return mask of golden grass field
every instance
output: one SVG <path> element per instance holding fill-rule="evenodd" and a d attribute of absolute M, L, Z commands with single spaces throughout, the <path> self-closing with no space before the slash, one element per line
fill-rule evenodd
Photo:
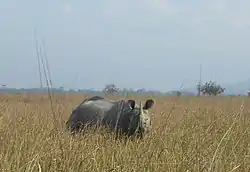
<path fill-rule="evenodd" d="M 154 171 L 187 172 L 212 171 L 210 172 L 250 171 L 250 97 L 152 97 L 155 101 L 155 105 L 151 110 L 154 114 L 152 121 L 153 123 L 152 131 L 147 137 L 142 140 L 129 141 L 125 144 L 124 142 L 117 140 L 104 132 L 93 132 L 89 131 L 86 135 L 73 137 L 68 134 L 63 127 L 71 112 L 86 96 L 80 95 L 53 95 L 53 108 L 56 115 L 57 124 L 54 123 L 49 100 L 46 94 L 42 95 L 34 94 L 2 94 L 0 97 L 0 169 L 7 172 L 32 171 L 36 172 L 40 171 L 45 172 L 59 171 L 72 172 L 82 171 L 98 172 L 119 171 L 123 172 L 140 171 Z M 125 99 L 134 98 L 138 101 L 147 99 L 149 97 L 136 97 L 130 96 Z M 112 97 L 113 100 L 123 97 Z"/>

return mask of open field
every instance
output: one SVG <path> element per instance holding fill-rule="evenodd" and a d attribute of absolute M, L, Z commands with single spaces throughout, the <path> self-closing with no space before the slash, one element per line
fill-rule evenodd
<path fill-rule="evenodd" d="M 41 171 L 45 172 L 56 171 L 74 172 L 81 171 L 101 172 L 108 171 L 169 171 L 173 172 L 178 171 L 191 171 L 195 172 L 204 171 L 223 171 L 227 172 L 232 171 L 250 171 L 250 97 L 244 97 L 153 97 L 155 104 L 151 111 L 155 114 L 153 117 L 153 125 L 152 132 L 144 139 L 140 141 L 131 141 L 127 143 L 116 141 L 109 135 L 102 132 L 89 132 L 87 135 L 79 137 L 70 137 L 60 126 L 64 126 L 65 122 L 70 114 L 71 110 L 79 104 L 85 97 L 82 95 L 53 95 L 53 108 L 55 112 L 57 124 L 54 124 L 53 116 L 47 95 L 33 95 L 29 94 L 17 95 L 6 94 L 0 96 L 0 167 L 1 171 L 10 171 L 14 172 L 25 171 Z M 130 96 L 125 99 L 134 98 L 138 101 L 141 100 L 146 100 L 147 97 L 136 97 Z M 118 99 L 118 97 L 112 97 L 112 99 Z M 176 103 L 172 109 L 174 103 Z"/>

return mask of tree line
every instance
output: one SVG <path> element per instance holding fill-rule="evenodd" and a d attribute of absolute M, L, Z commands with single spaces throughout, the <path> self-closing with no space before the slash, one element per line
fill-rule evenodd
<path fill-rule="evenodd" d="M 226 89 L 222 87 L 222 86 L 218 84 L 214 81 L 209 81 L 204 84 L 198 84 L 196 87 L 199 96 L 200 94 L 200 93 L 204 95 L 215 96 L 216 96 L 225 92 Z M 107 84 L 103 90 L 101 91 L 107 94 L 111 94 L 120 92 L 123 90 L 121 90 L 114 84 Z M 138 89 L 137 92 L 142 92 L 145 90 L 143 89 Z M 181 96 L 181 91 L 178 91 L 177 95 Z"/>

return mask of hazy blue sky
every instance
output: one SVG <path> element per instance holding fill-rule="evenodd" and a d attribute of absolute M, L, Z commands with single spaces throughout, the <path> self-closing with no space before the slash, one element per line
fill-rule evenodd
<path fill-rule="evenodd" d="M 250 0 L 192 0 L 188 1 L 172 0 L 128 0 L 124 1 L 114 0 L 99 1 L 95 0 L 88 1 L 84 0 L 49 0 L 38 1 L 30 0 L 0 0 L 0 84 L 6 84 L 13 87 L 39 87 L 39 82 L 33 28 L 37 28 L 38 36 L 43 37 L 49 60 L 54 86 L 61 86 L 76 88 L 101 88 L 108 83 L 114 83 L 121 87 L 125 87 L 167 90 L 177 88 L 184 84 L 184 88 L 195 85 L 199 77 L 199 63 L 203 64 L 203 80 L 215 80 L 221 83 L 232 83 L 241 81 L 249 78 L 250 52 Z"/>

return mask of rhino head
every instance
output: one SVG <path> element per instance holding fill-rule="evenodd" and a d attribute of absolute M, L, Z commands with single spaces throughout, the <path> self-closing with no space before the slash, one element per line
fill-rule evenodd
<path fill-rule="evenodd" d="M 131 128 L 133 134 L 135 134 L 140 137 L 141 137 L 142 139 L 143 135 L 148 134 L 151 130 L 151 115 L 152 115 L 149 111 L 153 106 L 154 105 L 154 101 L 152 99 L 148 99 L 144 105 L 141 101 L 138 107 L 134 100 L 129 100 L 127 101 L 131 110 L 129 115 L 128 113 L 127 115 L 131 117 L 129 121 L 130 121 L 130 130 Z"/>

